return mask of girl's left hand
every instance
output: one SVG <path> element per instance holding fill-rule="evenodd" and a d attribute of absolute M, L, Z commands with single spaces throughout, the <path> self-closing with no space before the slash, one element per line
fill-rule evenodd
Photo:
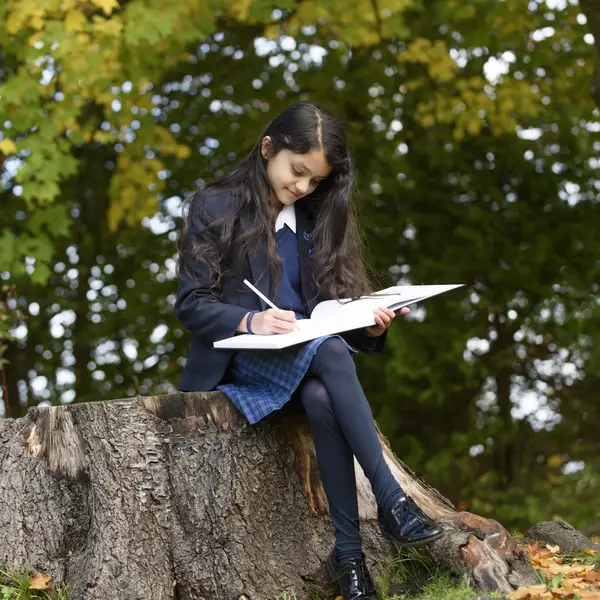
<path fill-rule="evenodd" d="M 390 326 L 393 320 L 396 315 L 407 315 L 411 310 L 407 307 L 402 308 L 396 312 L 386 307 L 378 307 L 375 311 L 375 319 L 376 325 L 365 328 L 368 336 L 373 337 L 377 337 L 383 334 Z"/>

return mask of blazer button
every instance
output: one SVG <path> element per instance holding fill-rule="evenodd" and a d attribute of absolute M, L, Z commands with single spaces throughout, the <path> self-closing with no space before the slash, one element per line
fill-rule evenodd
<path fill-rule="evenodd" d="M 311 232 L 307 230 L 303 232 L 303 236 L 305 240 L 309 241 L 311 240 L 313 236 Z"/>

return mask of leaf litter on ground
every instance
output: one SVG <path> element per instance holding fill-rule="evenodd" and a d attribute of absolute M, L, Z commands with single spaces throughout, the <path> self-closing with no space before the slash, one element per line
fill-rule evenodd
<path fill-rule="evenodd" d="M 529 556 L 532 565 L 536 570 L 540 579 L 540 584 L 518 588 L 509 595 L 509 600 L 551 600 L 555 599 L 590 600 L 600 600 L 600 557 L 594 549 L 588 548 L 581 552 L 569 553 L 560 553 L 560 546 L 543 545 L 538 542 L 520 546 Z"/>

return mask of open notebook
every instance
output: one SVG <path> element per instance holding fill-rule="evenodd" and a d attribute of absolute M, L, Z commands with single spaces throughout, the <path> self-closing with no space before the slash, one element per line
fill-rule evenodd
<path fill-rule="evenodd" d="M 463 284 L 435 285 L 394 286 L 354 300 L 329 300 L 321 302 L 314 308 L 310 318 L 297 320 L 297 330 L 289 333 L 282 334 L 260 335 L 242 334 L 214 342 L 214 348 L 239 349 L 279 349 L 308 341 L 323 336 L 374 325 L 375 321 L 373 310 L 379 306 L 386 306 L 392 310 L 396 310 L 414 303 L 462 286 Z"/>

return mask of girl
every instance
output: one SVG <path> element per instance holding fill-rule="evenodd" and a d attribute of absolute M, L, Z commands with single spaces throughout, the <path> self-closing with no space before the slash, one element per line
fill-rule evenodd
<path fill-rule="evenodd" d="M 406 496 L 385 463 L 369 405 L 359 382 L 352 356 L 356 348 L 370 354 L 381 354 L 394 312 L 384 307 L 375 311 L 376 326 L 325 337 L 279 351 L 233 351 L 213 348 L 213 342 L 239 333 L 280 334 L 293 330 L 296 320 L 309 316 L 317 302 L 360 295 L 372 292 L 362 260 L 353 197 L 355 179 L 344 127 L 328 111 L 304 101 L 282 111 L 267 126 L 249 155 L 218 181 L 205 186 L 192 199 L 180 242 L 179 261 L 180 280 L 175 308 L 178 319 L 194 336 L 180 384 L 181 391 L 222 390 L 253 425 L 291 400 L 306 412 L 312 429 L 319 468 L 335 530 L 335 546 L 327 560 L 328 571 L 339 584 L 343 600 L 375 598 L 375 588 L 366 567 L 361 542 L 353 460 L 355 456 L 370 481 L 378 504 L 380 528 L 396 543 L 409 546 L 432 542 L 442 531 Z M 242 282 L 247 278 L 279 308 L 270 308 Z"/>

